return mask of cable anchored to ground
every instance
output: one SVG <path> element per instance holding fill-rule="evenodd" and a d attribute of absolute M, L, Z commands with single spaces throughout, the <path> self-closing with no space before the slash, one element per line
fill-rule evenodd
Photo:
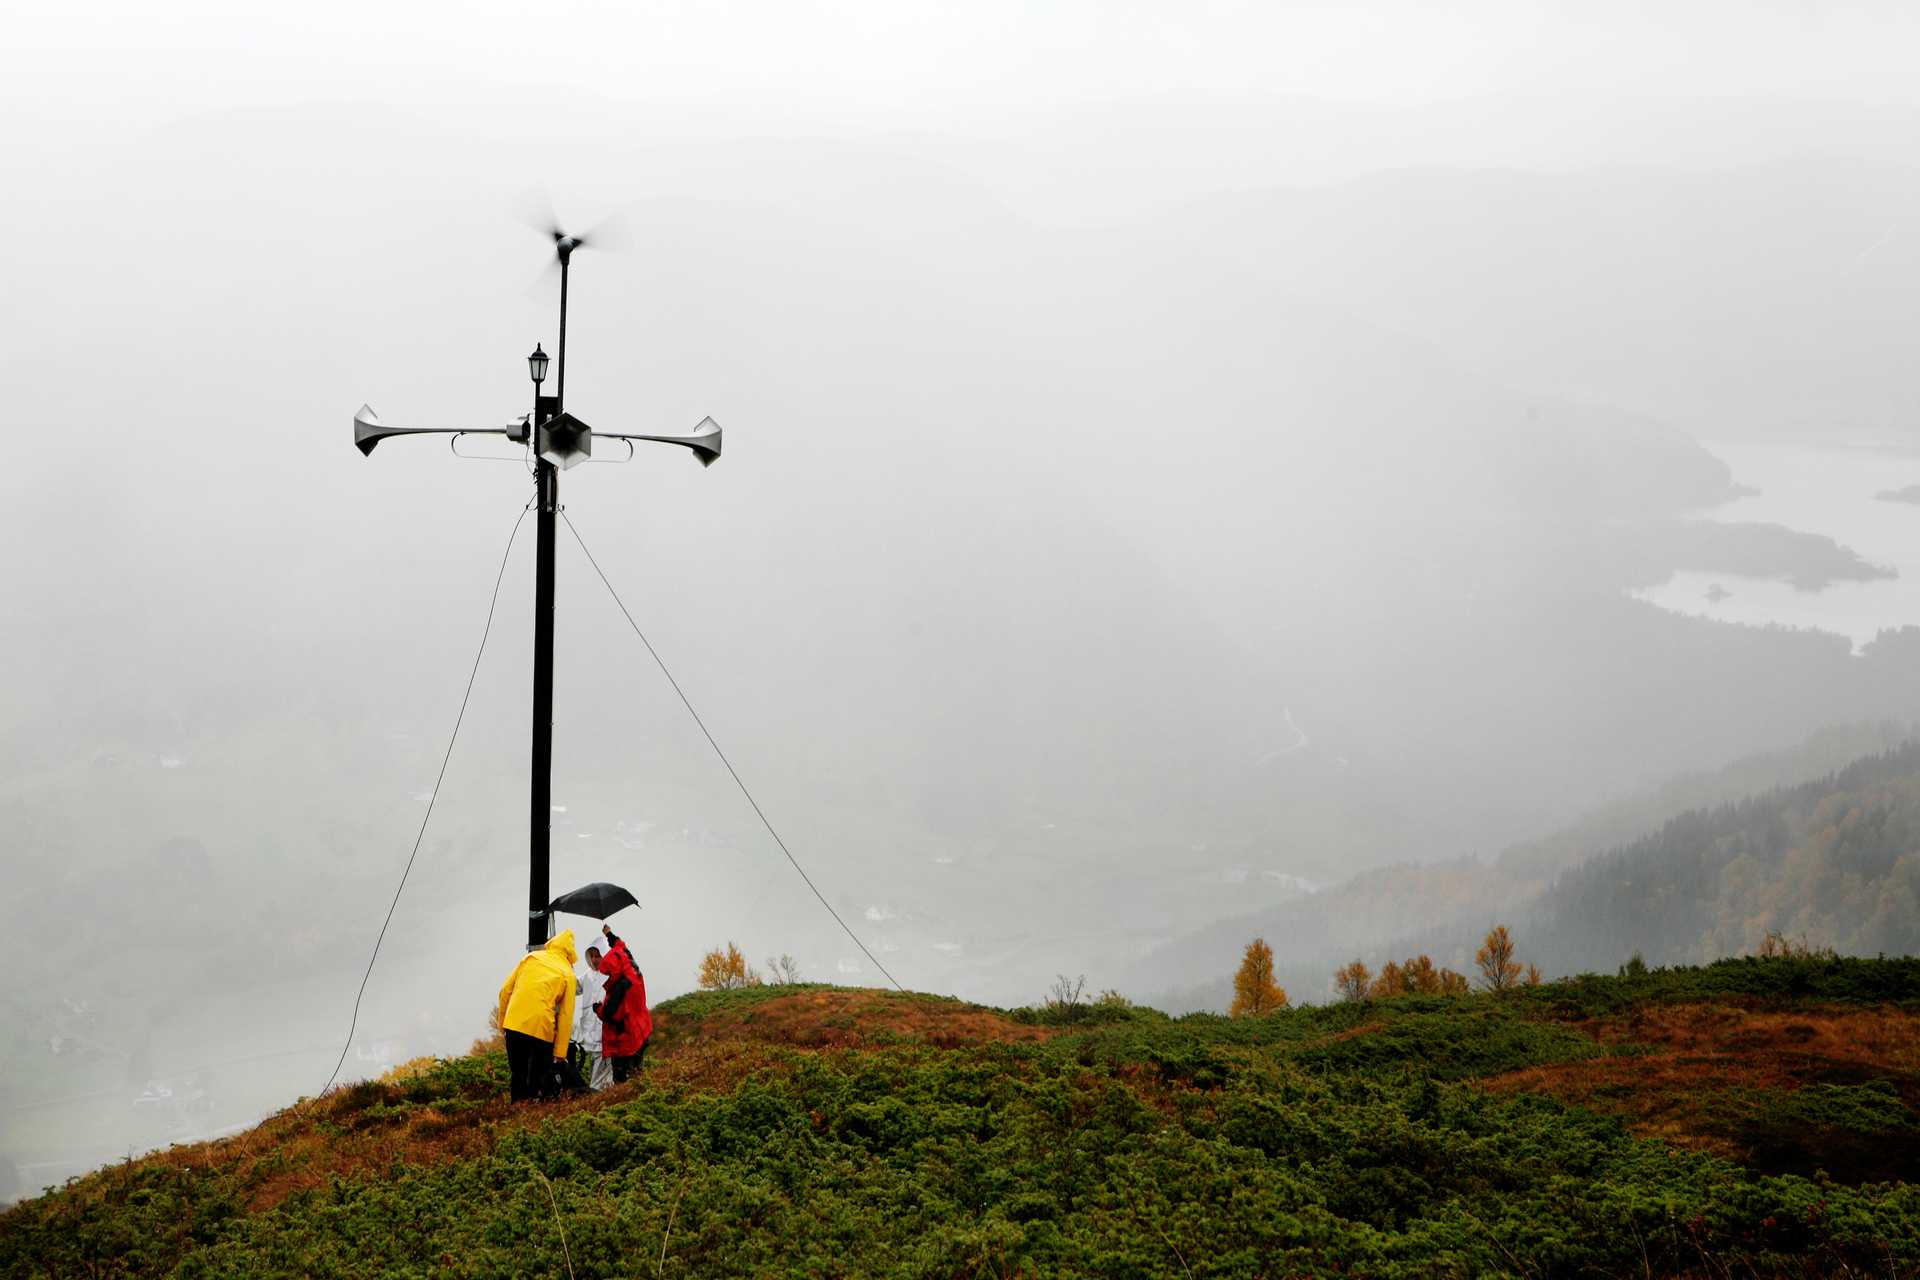
<path fill-rule="evenodd" d="M 482 636 L 436 781 L 428 799 L 427 808 L 402 875 L 375 943 L 355 1001 L 350 1027 L 338 1061 L 321 1093 L 334 1085 L 351 1045 L 363 997 L 381 946 L 421 845 L 460 730 L 490 633 L 505 572 L 517 534 L 531 505 L 523 508 L 512 529 L 496 575 Z"/>
<path fill-rule="evenodd" d="M 899 991 L 905 990 L 833 907 L 786 844 L 713 736 L 662 658 L 641 629 L 600 566 L 569 517 L 562 511 L 561 516 L 583 553 L 633 630 L 666 679 L 760 821 L 786 858 L 822 906 L 879 972 Z"/>

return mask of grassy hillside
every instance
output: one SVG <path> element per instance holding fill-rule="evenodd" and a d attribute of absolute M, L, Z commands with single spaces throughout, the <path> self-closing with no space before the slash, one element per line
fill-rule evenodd
<path fill-rule="evenodd" d="M 441 1061 L 299 1104 L 235 1139 L 168 1151 L 84 1178 L 0 1217 L 0 1267 L 7 1275 L 616 1276 L 648 1275 L 1201 1276 L 1920 1275 L 1920 1021 L 1920 962 L 1778 959 L 1551 984 L 1500 998 L 1414 999 L 1290 1011 L 1252 1022 L 1105 1006 L 1004 1012 L 928 996 L 791 986 L 690 996 L 661 1005 L 659 1053 L 642 1079 L 595 1098 L 512 1109 L 498 1053 Z"/>

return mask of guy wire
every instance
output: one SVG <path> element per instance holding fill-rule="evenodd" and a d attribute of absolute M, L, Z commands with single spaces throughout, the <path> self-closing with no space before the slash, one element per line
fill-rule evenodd
<path fill-rule="evenodd" d="M 653 659 L 763 825 L 792 866 L 828 913 L 868 959 L 897 990 L 905 990 L 832 906 L 785 843 L 727 757 L 654 647 L 641 629 L 598 564 L 571 520 L 563 510 L 561 515 L 589 562 L 634 632 Z"/>
<path fill-rule="evenodd" d="M 490 632 L 505 571 L 518 531 L 532 503 L 528 503 L 522 510 L 513 527 L 497 573 L 483 631 L 459 710 L 427 808 L 402 875 L 374 945 L 356 997 L 348 1033 L 335 1068 L 320 1093 L 324 1094 L 335 1082 L 351 1045 L 362 1000 L 382 943 L 422 842 L 461 727 Z"/>

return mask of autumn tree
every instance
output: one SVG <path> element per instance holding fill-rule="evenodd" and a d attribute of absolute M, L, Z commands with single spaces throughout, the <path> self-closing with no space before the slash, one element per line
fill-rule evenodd
<path fill-rule="evenodd" d="M 1837 955 L 1832 947 L 1816 948 L 1809 943 L 1804 934 L 1797 940 L 1788 938 L 1783 931 L 1769 929 L 1753 954 L 1762 959 L 1833 959 Z"/>
<path fill-rule="evenodd" d="M 780 984 L 798 984 L 803 980 L 798 963 L 790 954 L 784 953 L 777 957 L 770 957 L 765 961 L 772 982 Z"/>
<path fill-rule="evenodd" d="M 1404 962 L 1402 968 L 1408 991 L 1413 994 L 1428 995 L 1439 994 L 1441 983 L 1439 972 L 1428 955 L 1421 954 Z"/>
<path fill-rule="evenodd" d="M 729 941 L 724 951 L 715 949 L 706 953 L 701 963 L 698 980 L 699 987 L 708 990 L 728 990 L 762 985 L 760 975 L 748 965 L 742 952 L 733 942 Z"/>
<path fill-rule="evenodd" d="M 1368 999 L 1372 975 L 1367 965 L 1359 958 L 1335 970 L 1334 977 L 1335 990 L 1343 1001 L 1358 1002 Z"/>
<path fill-rule="evenodd" d="M 1257 937 L 1247 945 L 1242 962 L 1234 979 L 1234 997 L 1230 1011 L 1232 1017 L 1261 1017 L 1285 1007 L 1288 1002 L 1287 994 L 1274 979 L 1272 950 L 1263 938 Z"/>
<path fill-rule="evenodd" d="M 1518 985 L 1523 973 L 1523 966 L 1514 959 L 1515 945 L 1505 925 L 1496 925 L 1486 936 L 1475 958 L 1481 973 L 1481 983 L 1489 992 L 1502 993 Z"/>
<path fill-rule="evenodd" d="M 1436 966 L 1429 956 L 1421 954 L 1399 962 L 1386 963 L 1366 993 L 1370 998 L 1385 999 L 1408 994 L 1453 997 L 1467 995 L 1469 989 L 1466 977 L 1447 968 Z M 1337 980 L 1348 971 L 1342 970 L 1336 973 Z"/>
<path fill-rule="evenodd" d="M 1045 1000 L 1045 1008 L 1072 1019 L 1085 1001 L 1086 979 L 1084 973 L 1073 979 L 1064 974 L 1058 974 Z"/>

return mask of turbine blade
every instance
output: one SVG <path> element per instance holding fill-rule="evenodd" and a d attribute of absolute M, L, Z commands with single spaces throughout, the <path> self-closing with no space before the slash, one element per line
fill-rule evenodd
<path fill-rule="evenodd" d="M 516 202 L 518 219 L 532 229 L 557 242 L 564 234 L 549 196 L 544 188 L 535 187 L 525 190 Z"/>
<path fill-rule="evenodd" d="M 588 230 L 576 238 L 582 246 L 589 246 L 601 252 L 619 252 L 629 247 L 633 239 L 627 217 L 623 212 L 615 212 L 597 222 Z"/>

